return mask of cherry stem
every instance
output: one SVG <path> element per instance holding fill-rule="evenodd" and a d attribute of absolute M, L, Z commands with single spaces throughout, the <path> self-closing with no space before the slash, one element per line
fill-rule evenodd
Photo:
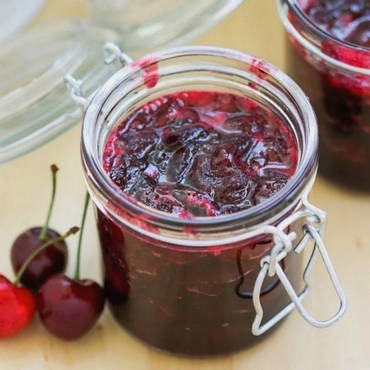
<path fill-rule="evenodd" d="M 81 255 L 81 249 L 83 234 L 85 223 L 90 197 L 88 192 L 86 192 L 84 205 L 81 223 L 77 250 L 76 265 L 74 277 L 74 280 L 79 281 L 80 279 L 80 275 Z"/>
<path fill-rule="evenodd" d="M 55 243 L 57 243 L 65 239 L 71 235 L 77 233 L 79 230 L 79 228 L 75 226 L 68 230 L 65 234 L 53 239 L 49 240 L 43 244 L 31 253 L 23 263 L 17 273 L 15 277 L 14 285 L 19 285 L 21 279 L 23 274 L 29 265 L 36 256 L 45 249 L 51 245 Z"/>
<path fill-rule="evenodd" d="M 56 190 L 56 173 L 57 173 L 59 169 L 58 168 L 55 164 L 52 164 L 50 168 L 51 168 L 52 176 L 52 193 L 48 211 L 47 217 L 44 225 L 40 233 L 39 238 L 41 240 L 45 240 L 46 238 L 49 227 L 49 224 L 52 212 L 54 205 Z"/>

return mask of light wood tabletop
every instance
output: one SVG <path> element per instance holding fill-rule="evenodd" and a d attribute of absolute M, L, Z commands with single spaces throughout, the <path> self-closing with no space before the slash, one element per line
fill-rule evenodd
<path fill-rule="evenodd" d="M 87 335 L 77 342 L 67 343 L 53 337 L 45 331 L 37 319 L 23 332 L 11 339 L 0 341 L 0 370 L 120 369 L 135 370 L 240 370 L 245 369 L 272 370 L 367 370 L 370 366 L 370 196 L 352 194 L 318 178 L 314 187 L 311 198 L 314 204 L 328 211 L 329 221 L 325 238 L 331 256 L 348 297 L 348 311 L 341 321 L 327 329 L 316 329 L 305 323 L 297 313 L 293 313 L 278 330 L 257 346 L 230 356 L 204 359 L 178 357 L 159 352 L 134 339 L 118 326 L 107 309 L 96 327 Z M 0 166 L 0 271 L 12 278 L 12 273 L 9 260 L 10 246 L 17 234 L 29 227 L 42 223 L 46 212 L 50 189 L 49 164 L 56 163 L 61 169 L 55 212 L 51 224 L 61 231 L 79 223 L 84 193 L 79 153 L 80 127 L 75 127 L 52 142 L 29 154 Z M 224 21 L 194 43 L 207 44 L 235 48 L 257 55 L 284 69 L 284 33 L 278 17 L 274 0 L 247 0 L 241 7 Z M 336 308 L 336 300 L 322 266 L 317 266 L 311 279 L 313 288 L 307 301 L 308 307 L 320 317 L 331 314 Z M 82 276 L 100 279 L 100 258 L 93 213 L 89 215 L 83 250 Z M 68 0 L 49 0 L 38 20 L 52 19 L 64 15 L 81 17 L 88 10 L 84 1 Z M 71 273 L 74 263 L 74 247 L 78 238 L 72 237 L 69 242 L 71 254 L 69 269 Z"/>

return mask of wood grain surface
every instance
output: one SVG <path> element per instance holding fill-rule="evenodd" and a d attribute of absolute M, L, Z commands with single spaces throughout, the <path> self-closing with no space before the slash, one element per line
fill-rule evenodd
<path fill-rule="evenodd" d="M 75 343 L 66 343 L 54 338 L 45 331 L 37 320 L 26 330 L 15 338 L 0 342 L 0 370 L 36 370 L 85 369 L 114 370 L 118 369 L 137 370 L 244 370 L 249 369 L 272 370 L 365 370 L 370 368 L 370 197 L 349 193 L 318 178 L 312 193 L 312 202 L 329 212 L 326 242 L 347 294 L 349 303 L 348 312 L 340 322 L 328 329 L 315 329 L 304 322 L 297 313 L 293 313 L 280 329 L 258 346 L 230 356 L 204 359 L 181 358 L 156 351 L 139 342 L 118 327 L 107 309 L 97 325 L 86 337 Z M 80 127 L 76 127 L 54 141 L 27 155 L 11 162 L 0 165 L 0 271 L 12 277 L 9 259 L 9 248 L 16 235 L 27 228 L 43 222 L 50 192 L 48 166 L 55 162 L 61 167 L 59 189 L 52 225 L 62 231 L 73 224 L 79 223 L 84 191 L 79 160 Z M 215 45 L 236 48 L 262 57 L 284 69 L 284 36 L 273 0 L 247 0 L 237 11 L 194 43 Z M 313 289 L 307 303 L 308 307 L 320 317 L 330 314 L 336 307 L 336 302 L 324 271 L 319 265 L 312 278 Z M 93 216 L 89 214 L 87 229 L 83 251 L 83 276 L 100 279 L 100 263 L 97 239 Z M 42 21 L 67 16 L 82 17 L 87 11 L 87 5 L 83 1 L 71 0 L 50 0 L 38 19 Z M 73 270 L 75 238 L 70 240 L 72 256 L 69 271 Z"/>

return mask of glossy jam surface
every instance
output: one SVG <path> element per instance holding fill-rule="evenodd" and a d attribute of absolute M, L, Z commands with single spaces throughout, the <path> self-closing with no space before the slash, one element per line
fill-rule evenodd
<path fill-rule="evenodd" d="M 161 97 L 146 104 L 135 111 L 119 125 L 107 141 L 103 157 L 104 167 L 114 182 L 126 193 L 143 203 L 153 208 L 187 218 L 194 216 L 215 216 L 235 212 L 249 208 L 263 201 L 281 189 L 296 170 L 298 153 L 296 142 L 291 130 L 277 115 L 247 98 L 230 94 L 202 91 L 189 91 Z"/>
<path fill-rule="evenodd" d="M 337 184 L 342 185 L 356 191 L 370 192 L 370 77 L 363 73 L 351 71 L 346 68 L 338 68 L 315 55 L 300 45 L 292 35 L 290 39 L 288 59 L 288 69 L 290 74 L 308 95 L 318 117 L 320 140 L 320 154 L 319 173 Z M 364 68 L 370 68 L 370 51 L 369 47 L 370 35 L 370 2 L 366 0 L 298 0 L 306 14 L 314 24 L 329 35 L 320 42 L 322 52 L 347 65 Z M 291 14 L 290 18 L 299 30 L 300 22 L 295 19 L 296 15 Z"/>

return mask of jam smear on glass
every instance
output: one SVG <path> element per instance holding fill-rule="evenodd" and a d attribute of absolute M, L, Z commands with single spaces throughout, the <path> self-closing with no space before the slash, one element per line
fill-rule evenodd
<path fill-rule="evenodd" d="M 102 160 L 104 168 L 119 190 L 128 194 L 133 201 L 178 218 L 215 217 L 242 211 L 261 203 L 281 189 L 296 171 L 298 159 L 298 147 L 293 131 L 279 116 L 267 108 L 243 96 L 211 91 L 184 91 L 155 99 L 136 109 L 113 130 L 106 142 Z M 270 237 L 263 236 L 228 245 L 220 245 L 198 248 L 194 238 L 194 248 L 164 243 L 148 238 L 137 232 L 119 226 L 98 210 L 98 226 L 104 261 L 105 287 L 113 313 L 122 326 L 137 337 L 158 348 L 173 352 L 194 355 L 208 355 L 232 352 L 253 344 L 260 339 L 250 333 L 255 314 L 251 294 L 260 266 L 260 259 L 271 250 L 273 243 Z M 277 278 L 267 278 L 263 286 L 261 299 L 267 319 L 287 305 L 289 300 Z M 282 263 L 297 292 L 300 286 L 300 265 L 295 256 L 290 256 Z"/>
<path fill-rule="evenodd" d="M 370 192 L 370 76 L 330 65 L 323 60 L 310 56 L 310 52 L 301 48 L 292 37 L 288 52 L 289 71 L 292 76 L 309 96 L 318 116 L 320 135 L 320 160 L 319 169 L 321 174 L 338 184 L 343 185 L 354 190 Z M 321 51 L 332 58 L 351 66 L 370 69 L 370 2 L 366 0 L 298 0 L 299 5 L 312 23 L 327 35 L 321 42 Z M 291 15 L 291 19 L 299 28 L 299 23 L 294 22 L 295 15 Z"/>

